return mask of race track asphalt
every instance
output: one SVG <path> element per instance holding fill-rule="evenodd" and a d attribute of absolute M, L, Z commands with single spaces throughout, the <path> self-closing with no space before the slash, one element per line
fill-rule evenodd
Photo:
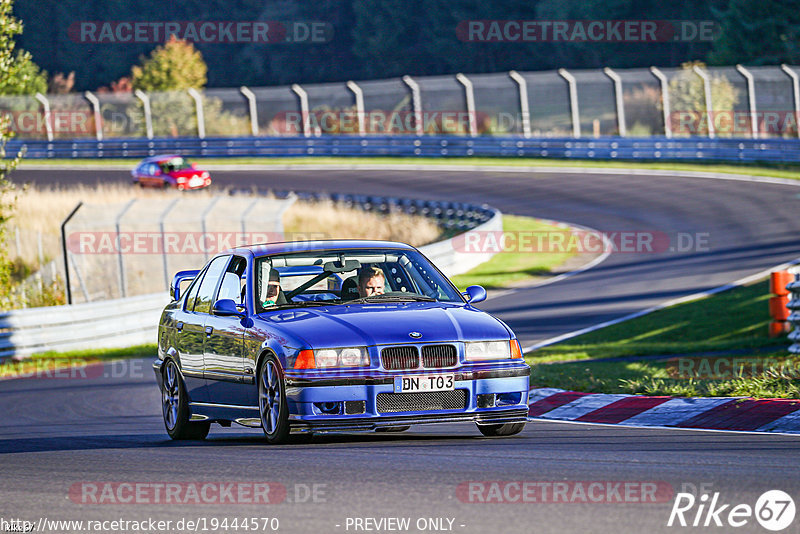
<path fill-rule="evenodd" d="M 0 382 L 0 473 L 0 518 L 101 519 L 279 517 L 282 532 L 356 532 L 346 518 L 411 517 L 413 533 L 417 518 L 451 517 L 455 532 L 667 532 L 704 530 L 667 525 L 675 493 L 692 487 L 719 494 L 719 504 L 754 504 L 765 490 L 780 489 L 800 499 L 799 438 L 791 436 L 632 428 L 533 421 L 516 438 L 484 439 L 471 424 L 416 428 L 399 435 L 318 436 L 311 443 L 271 447 L 262 441 L 258 430 L 213 428 L 208 440 L 201 443 L 170 443 L 161 423 L 158 393 L 147 361 L 132 360 L 93 378 L 27 379 Z M 707 248 L 699 251 L 613 254 L 596 268 L 559 282 L 499 296 L 482 306 L 508 322 L 526 344 L 625 315 L 667 300 L 721 285 L 800 256 L 799 190 L 793 186 L 681 177 L 555 173 L 243 170 L 214 172 L 216 185 L 344 192 L 489 203 L 507 213 L 563 220 L 608 232 L 661 232 L 676 240 L 677 233 L 707 235 Z M 280 504 L 83 504 L 71 490 L 83 483 L 120 482 L 250 482 L 279 482 L 289 493 Z M 474 503 L 457 489 L 469 481 L 594 482 L 607 485 L 623 481 L 665 483 L 670 495 L 659 502 L 589 503 L 572 493 L 569 503 Z M 14 174 L 16 182 L 57 183 L 128 181 L 126 171 L 22 170 Z M 297 502 L 312 484 L 321 484 L 316 502 Z M 764 532 L 752 517 L 740 532 Z M 798 519 L 785 532 L 800 532 Z"/>

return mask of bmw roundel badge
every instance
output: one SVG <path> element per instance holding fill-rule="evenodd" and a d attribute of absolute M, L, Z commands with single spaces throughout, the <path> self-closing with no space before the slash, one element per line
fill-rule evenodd
<path fill-rule="evenodd" d="M 409 335 L 411 338 L 418 339 L 422 337 L 422 334 L 419 332 L 413 331 L 409 333 Z"/>

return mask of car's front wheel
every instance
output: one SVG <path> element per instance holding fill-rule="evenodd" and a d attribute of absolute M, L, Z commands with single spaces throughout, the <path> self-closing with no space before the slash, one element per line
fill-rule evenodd
<path fill-rule="evenodd" d="M 162 385 L 162 411 L 166 429 L 170 437 L 175 440 L 202 440 L 207 436 L 211 424 L 207 422 L 190 421 L 187 394 L 179 373 L 177 365 L 173 360 L 168 360 L 164 365 Z"/>
<path fill-rule="evenodd" d="M 288 406 L 286 400 L 285 387 L 279 364 L 276 358 L 271 355 L 266 357 L 260 369 L 258 382 L 259 394 L 259 408 L 262 426 L 268 442 L 274 444 L 286 442 L 290 433 L 290 428 L 288 420 Z"/>
<path fill-rule="evenodd" d="M 518 423 L 492 424 L 486 425 L 477 424 L 479 430 L 484 436 L 491 437 L 509 436 L 517 434 L 523 430 L 525 426 L 525 422 L 520 422 Z"/>

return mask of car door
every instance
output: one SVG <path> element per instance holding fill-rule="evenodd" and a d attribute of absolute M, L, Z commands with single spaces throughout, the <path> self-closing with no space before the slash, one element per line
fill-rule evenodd
<path fill-rule="evenodd" d="M 211 300 L 216 291 L 219 280 L 227 264 L 229 256 L 221 256 L 212 260 L 189 289 L 183 308 L 177 315 L 178 343 L 177 349 L 180 355 L 182 370 L 190 399 L 196 402 L 208 401 L 208 395 L 204 373 L 204 347 L 206 335 L 205 328 L 205 323 L 211 308 Z"/>
<path fill-rule="evenodd" d="M 206 379 L 206 385 L 210 400 L 214 403 L 242 406 L 248 404 L 247 393 L 252 389 L 253 375 L 245 373 L 243 348 L 246 322 L 242 318 L 233 316 L 216 316 L 212 313 L 206 319 L 204 330 L 206 334 L 204 349 L 204 375 Z M 222 278 L 215 300 L 224 299 L 231 299 L 239 305 L 243 304 L 242 290 L 245 286 L 243 278 L 247 262 L 243 257 L 233 256 Z"/>

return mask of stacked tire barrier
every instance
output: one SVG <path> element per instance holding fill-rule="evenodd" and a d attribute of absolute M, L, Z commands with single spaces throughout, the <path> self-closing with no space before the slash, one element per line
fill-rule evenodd
<path fill-rule="evenodd" d="M 800 274 L 796 273 L 790 278 L 794 281 L 789 282 L 785 287 L 788 293 L 788 303 L 785 305 L 789 313 L 787 319 L 789 327 L 795 328 L 789 334 L 789 339 L 792 343 L 789 348 L 789 352 L 793 354 L 800 354 Z"/>

